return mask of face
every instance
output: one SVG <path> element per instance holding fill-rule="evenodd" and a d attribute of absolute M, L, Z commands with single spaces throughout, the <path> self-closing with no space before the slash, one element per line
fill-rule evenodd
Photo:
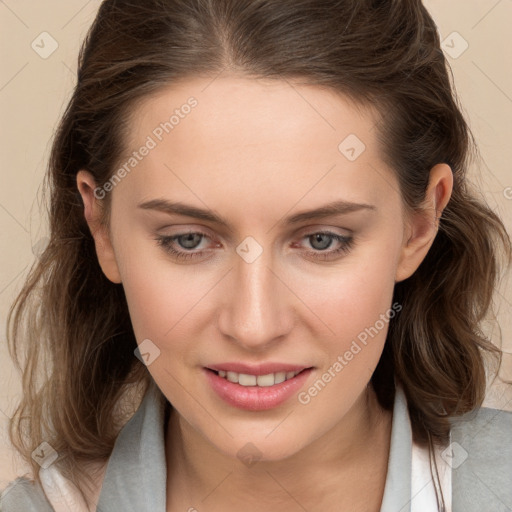
<path fill-rule="evenodd" d="M 96 231 L 97 252 L 104 272 L 113 282 L 123 282 L 134 331 L 152 376 L 187 425 L 223 453 L 233 457 L 250 442 L 265 460 L 277 460 L 290 456 L 342 425 L 363 393 L 382 353 L 390 318 L 399 314 L 400 305 L 392 305 L 393 284 L 413 272 L 427 251 L 428 229 L 416 229 L 404 214 L 398 183 L 393 171 L 384 165 L 376 137 L 376 115 L 329 91 L 316 87 L 235 77 L 196 79 L 176 84 L 141 102 L 132 114 L 129 151 L 119 166 L 125 169 L 107 192 L 97 190 L 95 195 L 112 194 L 110 239 Z M 89 222 L 95 210 L 89 194 L 83 193 Z M 81 191 L 88 178 L 78 177 Z"/>

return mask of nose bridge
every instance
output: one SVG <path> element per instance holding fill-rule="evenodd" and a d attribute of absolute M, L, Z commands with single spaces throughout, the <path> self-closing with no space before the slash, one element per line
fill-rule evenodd
<path fill-rule="evenodd" d="M 274 274 L 272 267 L 272 257 L 270 251 L 263 251 L 253 262 L 243 254 L 234 258 L 234 266 L 228 286 L 220 315 L 219 326 L 223 333 L 234 339 L 240 344 L 253 349 L 262 348 L 287 332 L 290 326 L 290 312 L 286 302 L 286 294 L 283 293 L 282 286 Z M 241 244 L 239 251 L 245 247 Z"/>

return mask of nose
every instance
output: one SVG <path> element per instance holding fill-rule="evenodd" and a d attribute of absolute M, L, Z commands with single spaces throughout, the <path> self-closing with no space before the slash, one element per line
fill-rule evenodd
<path fill-rule="evenodd" d="M 250 263 L 235 254 L 233 270 L 229 273 L 229 277 L 224 283 L 221 293 L 223 297 L 220 314 L 218 318 L 219 328 L 222 334 L 230 338 L 240 346 L 249 351 L 266 351 L 271 346 L 286 336 L 292 328 L 294 316 L 292 294 L 283 283 L 286 279 L 273 269 L 270 251 L 264 251 L 256 260 Z"/>

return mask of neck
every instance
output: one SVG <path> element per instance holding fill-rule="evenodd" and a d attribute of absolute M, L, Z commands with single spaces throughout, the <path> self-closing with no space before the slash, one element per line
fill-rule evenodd
<path fill-rule="evenodd" d="M 384 488 L 389 452 L 392 412 L 382 410 L 370 385 L 358 398 L 351 409 L 335 427 L 293 455 L 283 460 L 271 461 L 261 460 L 249 466 L 220 451 L 191 426 L 173 408 L 170 416 L 166 436 L 166 449 L 168 472 L 168 503 L 174 503 L 178 511 L 179 506 L 195 504 L 199 507 L 198 497 L 209 497 L 206 503 L 215 502 L 216 506 L 207 510 L 222 510 L 227 502 L 232 509 L 234 502 L 245 510 L 287 510 L 286 503 L 290 505 L 290 510 L 297 510 L 297 500 L 309 510 L 308 504 L 318 506 L 320 496 L 338 496 L 348 504 L 364 502 L 368 507 L 368 486 L 375 488 L 374 499 L 379 495 L 379 505 Z M 178 493 L 182 496 L 183 504 L 178 505 Z M 351 510 L 359 510 L 354 505 Z"/>

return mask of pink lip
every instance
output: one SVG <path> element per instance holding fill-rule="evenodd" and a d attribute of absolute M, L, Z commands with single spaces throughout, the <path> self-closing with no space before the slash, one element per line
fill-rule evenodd
<path fill-rule="evenodd" d="M 260 375 L 266 375 L 271 373 L 295 371 L 300 371 L 309 367 L 302 365 L 295 365 L 284 363 L 272 362 L 253 365 L 243 363 L 231 362 L 209 365 L 208 368 L 217 371 L 222 370 L 259 376 Z"/>
<path fill-rule="evenodd" d="M 207 368 L 202 368 L 211 387 L 226 403 L 237 408 L 253 411 L 258 411 L 271 409 L 276 407 L 283 403 L 296 393 L 302 387 L 314 368 L 307 368 L 293 378 L 278 384 L 269 387 L 249 386 L 243 386 L 239 384 L 230 382 L 213 371 Z M 246 373 L 254 375 L 264 375 L 269 373 L 273 373 L 279 370 L 268 371 L 268 367 L 261 366 L 259 373 L 255 373 L 254 367 L 249 371 L 240 371 L 236 373 Z M 291 367 L 290 365 L 279 365 L 281 371 L 299 371 L 304 367 L 294 367 L 296 369 L 284 370 L 282 366 Z"/>

